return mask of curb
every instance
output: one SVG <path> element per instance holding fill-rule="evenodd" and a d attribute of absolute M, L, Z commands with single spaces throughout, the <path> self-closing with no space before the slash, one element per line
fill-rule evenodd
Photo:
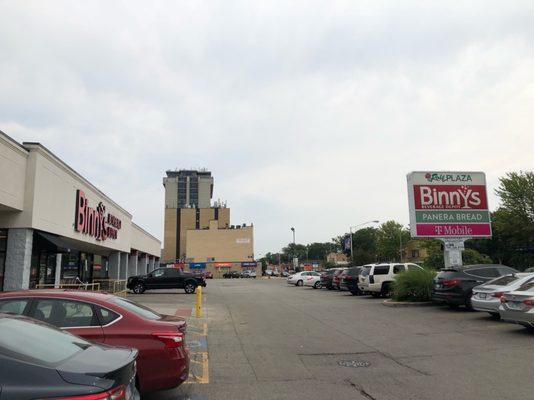
<path fill-rule="evenodd" d="M 427 302 L 415 302 L 399 301 L 385 300 L 381 303 L 385 306 L 392 307 L 420 307 L 436 305 L 431 301 Z"/>

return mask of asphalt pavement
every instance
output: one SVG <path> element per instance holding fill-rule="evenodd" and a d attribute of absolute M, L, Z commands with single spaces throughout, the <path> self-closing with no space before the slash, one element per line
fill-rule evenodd
<path fill-rule="evenodd" d="M 340 399 L 370 400 L 409 399 L 534 399 L 534 382 L 531 377 L 534 365 L 534 335 L 522 327 L 493 320 L 486 314 L 435 306 L 394 308 L 384 306 L 381 299 L 352 296 L 348 293 L 289 286 L 281 279 L 236 279 L 232 280 L 210 280 L 204 292 L 204 316 L 200 320 L 188 316 L 191 332 L 188 337 L 195 362 L 193 375 L 188 383 L 175 390 L 144 396 L 145 400 L 196 399 L 305 399 L 309 400 Z M 130 298 L 162 312 L 189 316 L 195 297 L 186 295 L 182 291 L 151 292 Z"/>

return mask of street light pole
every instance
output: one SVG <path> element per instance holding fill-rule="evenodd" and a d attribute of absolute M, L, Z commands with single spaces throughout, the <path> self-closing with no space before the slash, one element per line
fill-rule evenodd
<path fill-rule="evenodd" d="M 296 272 L 296 268 L 297 268 L 294 261 L 296 254 L 296 247 L 295 232 L 295 228 L 293 227 L 291 227 L 291 229 L 293 236 L 293 246 L 294 244 L 293 251 L 293 260 L 292 258 L 293 267 L 295 270 Z"/>
<path fill-rule="evenodd" d="M 349 229 L 350 233 L 351 259 L 352 263 L 354 261 L 353 254 L 353 243 L 352 232 L 352 228 L 357 228 L 357 227 L 372 223 L 379 223 L 379 221 L 377 220 L 371 220 L 373 221 L 368 221 L 354 226 L 350 226 Z"/>

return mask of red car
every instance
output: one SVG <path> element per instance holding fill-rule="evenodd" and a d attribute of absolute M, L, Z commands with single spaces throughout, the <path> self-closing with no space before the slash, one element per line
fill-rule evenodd
<path fill-rule="evenodd" d="M 178 386 L 187 379 L 189 370 L 189 356 L 185 344 L 186 323 L 183 318 L 159 314 L 143 306 L 120 297 L 104 293 L 70 290 L 32 290 L 24 291 L 0 293 L 0 312 L 25 315 L 56 326 L 89 340 L 109 345 L 135 348 L 139 350 L 137 362 L 137 385 L 140 392 L 144 393 L 152 391 L 170 389 Z"/>
<path fill-rule="evenodd" d="M 342 274 L 348 269 L 346 268 L 341 268 L 335 272 L 332 281 L 332 288 L 335 290 L 340 290 L 340 285 L 342 278 Z"/>

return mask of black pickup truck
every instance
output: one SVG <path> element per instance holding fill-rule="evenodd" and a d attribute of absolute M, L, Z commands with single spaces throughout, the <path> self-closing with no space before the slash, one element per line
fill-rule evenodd
<path fill-rule="evenodd" d="M 129 277 L 127 283 L 127 288 L 137 294 L 141 294 L 150 289 L 184 289 L 187 294 L 193 294 L 198 286 L 206 287 L 206 282 L 202 276 L 203 275 L 184 272 L 180 269 L 174 268 L 157 268 L 149 274 Z"/>

